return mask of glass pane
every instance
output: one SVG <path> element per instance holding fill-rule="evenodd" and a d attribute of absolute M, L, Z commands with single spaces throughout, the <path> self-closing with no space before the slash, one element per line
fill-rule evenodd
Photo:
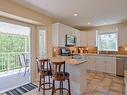
<path fill-rule="evenodd" d="M 19 60 L 18 59 L 18 55 L 25 53 L 31 54 L 30 53 L 30 34 L 31 28 L 29 27 L 27 27 L 19 25 L 3 22 L 0 21 L 0 72 L 8 71 L 10 70 L 14 70 L 20 68 Z"/>
<path fill-rule="evenodd" d="M 47 55 L 47 53 L 46 44 L 47 46 L 46 41 L 46 29 L 40 29 L 39 34 L 39 39 L 40 53 L 40 57 L 46 57 Z"/>
<path fill-rule="evenodd" d="M 117 33 L 109 33 L 105 34 L 99 34 L 97 35 L 98 39 L 97 37 L 98 41 L 97 39 L 98 43 L 97 41 L 98 45 L 98 50 L 105 51 L 117 51 Z"/>

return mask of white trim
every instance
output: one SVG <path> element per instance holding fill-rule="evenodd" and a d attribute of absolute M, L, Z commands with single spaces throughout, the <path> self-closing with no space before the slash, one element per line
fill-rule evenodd
<path fill-rule="evenodd" d="M 11 14 L 6 12 L 0 11 L 0 16 L 5 17 L 11 19 L 16 20 L 27 23 L 31 24 L 40 25 L 44 25 L 44 24 L 34 20 L 26 18 L 19 16 Z"/>

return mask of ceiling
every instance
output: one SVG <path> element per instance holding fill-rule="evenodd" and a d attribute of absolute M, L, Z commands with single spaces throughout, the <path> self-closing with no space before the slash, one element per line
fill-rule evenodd
<path fill-rule="evenodd" d="M 23 5 L 39 12 L 40 12 L 66 24 L 70 25 L 74 27 L 92 27 L 104 25 L 120 23 L 126 21 L 127 19 L 127 0 L 10 0 L 12 1 Z M 77 13 L 78 15 L 79 16 L 74 16 L 74 13 Z M 88 23 L 89 21 L 89 25 Z"/>

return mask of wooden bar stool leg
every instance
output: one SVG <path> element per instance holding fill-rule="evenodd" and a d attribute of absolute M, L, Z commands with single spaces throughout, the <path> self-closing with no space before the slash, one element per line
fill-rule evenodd
<path fill-rule="evenodd" d="M 48 80 L 50 83 L 50 76 L 48 76 Z M 50 89 L 50 85 L 49 83 L 49 87 Z"/>
<path fill-rule="evenodd" d="M 63 80 L 61 83 L 62 91 L 62 95 L 63 95 Z"/>
<path fill-rule="evenodd" d="M 53 80 L 53 84 L 52 91 L 52 95 L 54 95 L 55 89 L 55 80 Z"/>
<path fill-rule="evenodd" d="M 40 92 L 41 84 L 41 76 L 40 74 L 39 85 L 39 90 Z"/>
<path fill-rule="evenodd" d="M 43 84 L 44 82 L 43 87 L 43 95 L 45 95 L 45 76 L 43 76 Z"/>
<path fill-rule="evenodd" d="M 61 80 L 60 82 L 60 95 L 62 93 L 61 88 L 62 90 Z"/>
<path fill-rule="evenodd" d="M 71 95 L 70 83 L 70 79 L 68 79 L 68 83 L 69 95 Z"/>

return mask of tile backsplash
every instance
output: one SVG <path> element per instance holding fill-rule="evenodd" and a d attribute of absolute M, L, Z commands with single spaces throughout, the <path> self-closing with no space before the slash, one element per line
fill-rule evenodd
<path fill-rule="evenodd" d="M 127 55 L 127 46 L 122 46 L 118 48 L 118 51 L 99 51 L 98 52 L 97 47 L 67 47 L 65 48 L 69 48 L 72 54 L 72 52 L 75 53 L 93 53 L 106 54 L 114 54 Z M 55 47 L 53 53 L 53 54 L 57 55 L 61 55 L 61 47 Z"/>
<path fill-rule="evenodd" d="M 126 46 L 122 46 L 118 48 L 118 54 L 125 55 L 127 55 L 127 47 Z"/>

